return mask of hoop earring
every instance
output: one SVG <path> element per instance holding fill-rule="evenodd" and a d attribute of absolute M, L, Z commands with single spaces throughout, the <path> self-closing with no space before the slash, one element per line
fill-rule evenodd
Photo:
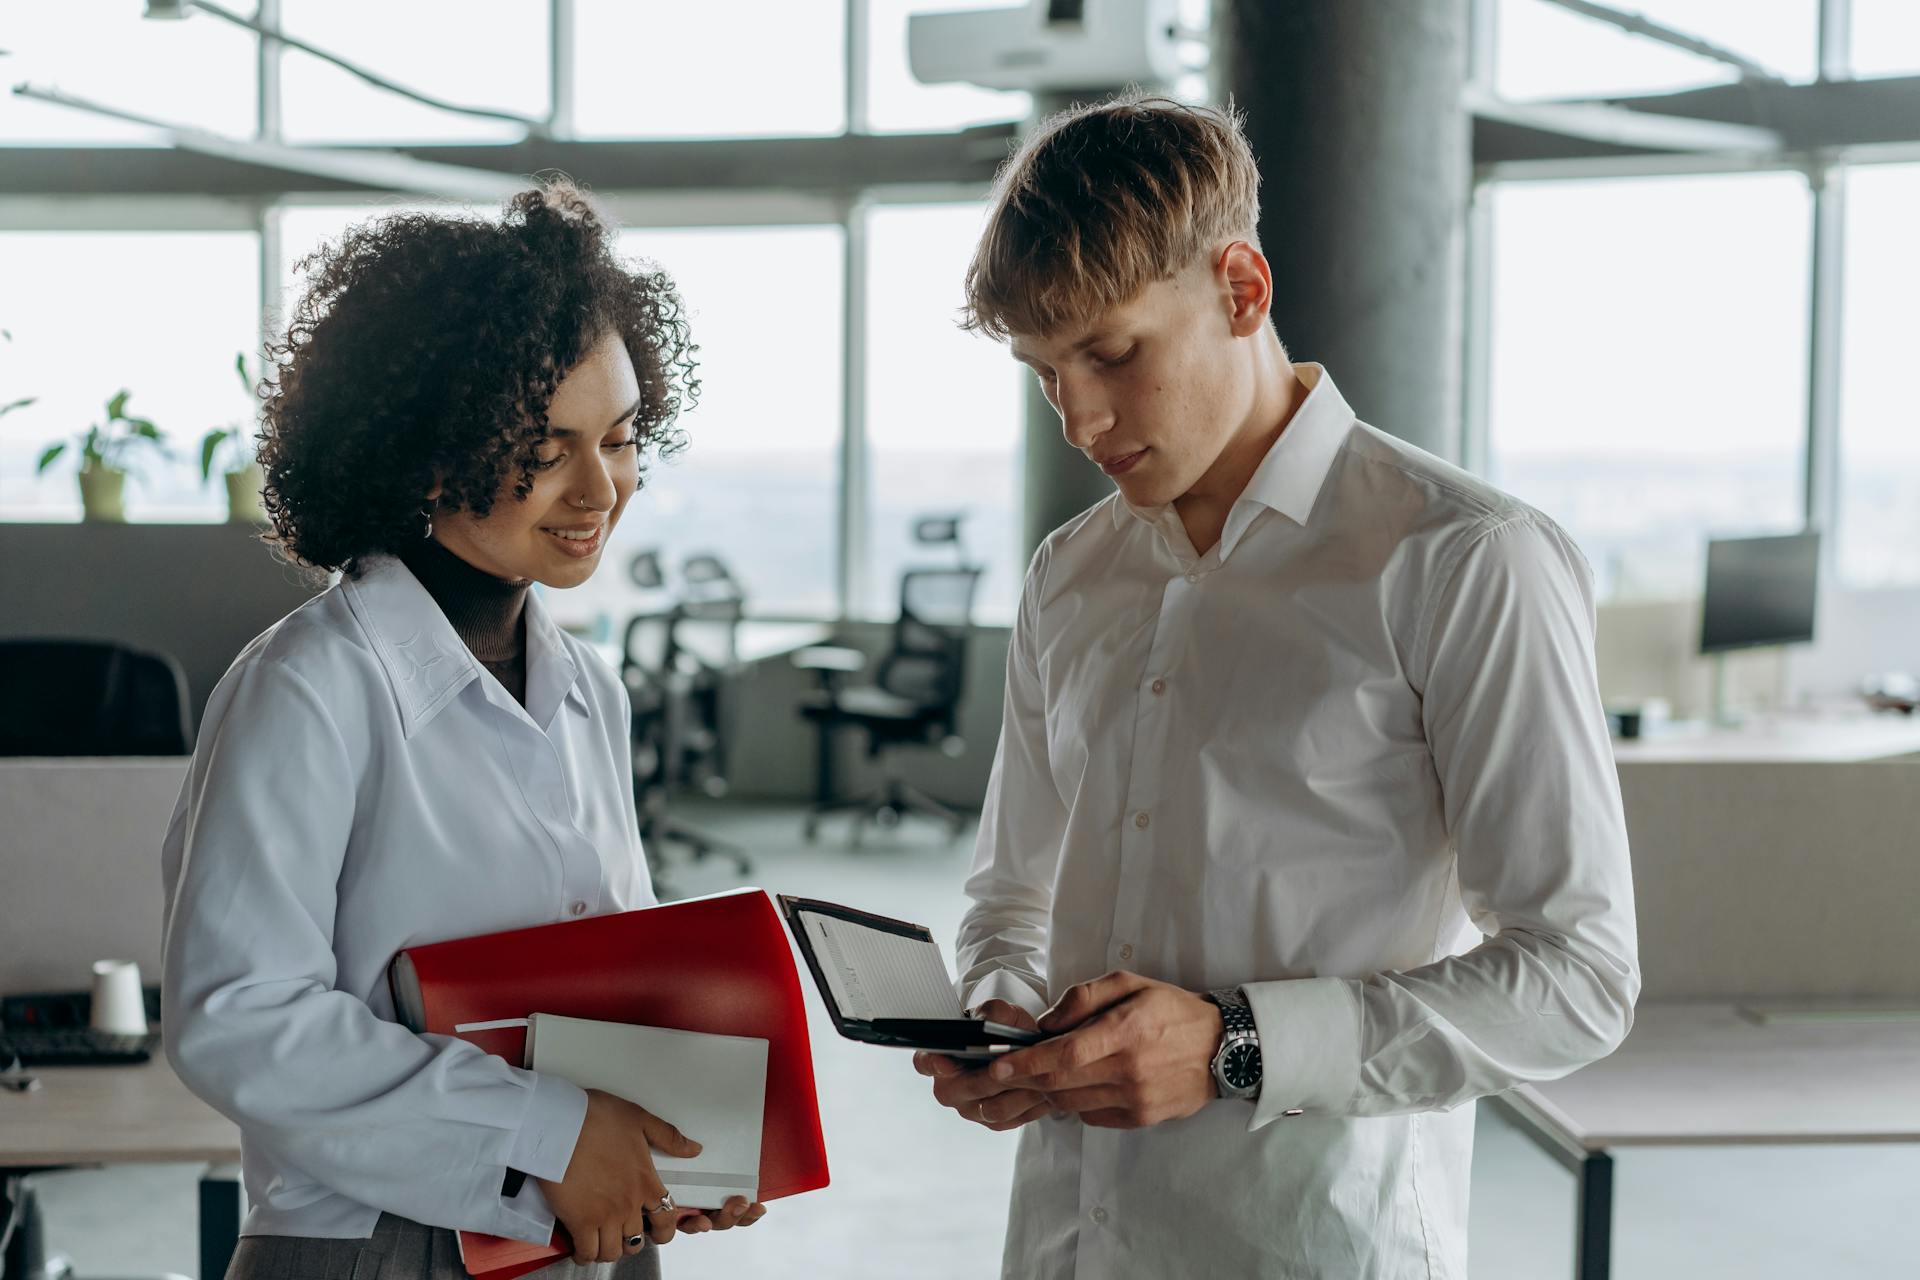
<path fill-rule="evenodd" d="M 425 525 L 422 535 L 422 539 L 431 539 L 433 532 L 433 525 L 431 508 L 423 506 L 419 511 L 423 517 Z"/>

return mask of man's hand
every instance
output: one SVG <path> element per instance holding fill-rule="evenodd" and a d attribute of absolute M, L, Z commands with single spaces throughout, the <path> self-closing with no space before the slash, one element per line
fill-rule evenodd
<path fill-rule="evenodd" d="M 677 1213 L 648 1215 L 645 1208 L 658 1205 L 666 1191 L 650 1156 L 653 1148 L 678 1158 L 698 1155 L 702 1145 L 682 1135 L 676 1128 L 627 1100 L 599 1090 L 589 1089 L 586 1117 L 562 1181 L 539 1180 L 549 1205 L 574 1242 L 573 1261 L 581 1265 L 596 1261 L 616 1261 L 645 1247 L 627 1248 L 625 1239 L 645 1234 L 660 1246 L 674 1238 Z"/>
<path fill-rule="evenodd" d="M 1220 1009 L 1195 992 L 1119 970 L 1071 988 L 1037 1023 L 1042 1030 L 1062 1033 L 1045 1042 L 1001 1057 L 986 1074 L 1006 1089 L 1039 1091 L 1054 1109 L 1079 1114 L 1085 1123 L 1100 1127 L 1139 1128 L 1194 1114 L 1217 1095 L 1210 1064 L 1223 1032 Z"/>
<path fill-rule="evenodd" d="M 1015 1129 L 1046 1115 L 1053 1109 L 1045 1097 L 1033 1089 L 1011 1086 L 995 1080 L 976 1063 L 963 1062 L 941 1054 L 921 1051 L 914 1053 L 914 1066 L 921 1074 L 933 1077 L 935 1099 L 967 1119 L 997 1132 Z M 1034 1029 L 1038 1024 L 1031 1013 L 1003 1000 L 989 1000 L 974 1012 L 984 1019 L 1024 1029 Z"/>

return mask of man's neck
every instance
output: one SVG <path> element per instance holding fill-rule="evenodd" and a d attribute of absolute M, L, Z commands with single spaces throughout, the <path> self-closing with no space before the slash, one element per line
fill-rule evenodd
<path fill-rule="evenodd" d="M 1220 539 L 1229 514 L 1274 443 L 1278 440 L 1309 393 L 1285 355 L 1280 352 L 1275 338 L 1276 362 L 1263 367 L 1254 410 L 1204 478 L 1173 504 L 1197 556 L 1205 556 Z"/>

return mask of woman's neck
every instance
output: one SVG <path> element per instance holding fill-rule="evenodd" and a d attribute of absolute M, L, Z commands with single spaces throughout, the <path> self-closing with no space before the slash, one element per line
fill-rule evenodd
<path fill-rule="evenodd" d="M 458 634 L 480 662 L 489 663 L 520 657 L 525 650 L 521 625 L 529 581 L 504 581 L 464 561 L 436 540 L 429 538 L 411 544 L 398 555 L 439 605 Z"/>

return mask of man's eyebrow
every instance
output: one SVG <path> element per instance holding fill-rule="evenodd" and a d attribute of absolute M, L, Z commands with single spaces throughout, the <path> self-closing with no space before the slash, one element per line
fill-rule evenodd
<path fill-rule="evenodd" d="M 1101 328 L 1093 331 L 1071 345 L 1068 354 L 1076 354 L 1114 337 L 1116 331 L 1109 328 Z M 1015 361 L 1032 365 L 1036 363 L 1038 358 L 1009 349 Z"/>
<path fill-rule="evenodd" d="M 603 434 L 616 428 L 635 416 L 641 407 L 641 401 L 637 400 L 620 414 L 603 430 Z M 572 428 L 549 425 L 548 436 L 555 439 L 572 439 L 579 434 Z"/>

